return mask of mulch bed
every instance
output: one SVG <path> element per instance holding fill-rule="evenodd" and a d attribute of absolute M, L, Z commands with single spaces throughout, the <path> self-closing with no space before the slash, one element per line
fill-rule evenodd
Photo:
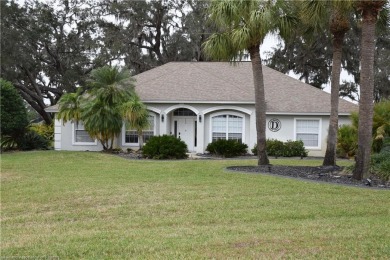
<path fill-rule="evenodd" d="M 369 176 L 371 178 L 360 181 L 353 179 L 351 174 L 344 172 L 344 167 L 335 166 L 321 166 L 317 167 L 305 166 L 291 166 L 269 165 L 264 166 L 232 166 L 226 168 L 230 171 L 242 172 L 256 174 L 262 174 L 275 175 L 293 178 L 315 181 L 339 184 L 351 186 L 384 189 L 390 189 L 390 182 L 385 182 L 374 176 Z M 117 153 L 116 155 L 126 159 L 133 159 L 131 160 L 143 159 L 141 154 L 135 153 Z M 225 158 L 221 158 L 209 155 L 199 155 L 198 159 L 227 159 Z M 243 156 L 239 159 L 252 159 L 257 157 L 251 156 Z M 236 157 L 231 159 L 237 159 Z"/>
<path fill-rule="evenodd" d="M 343 167 L 335 166 L 321 166 L 317 167 L 305 166 L 289 166 L 269 165 L 264 166 L 235 166 L 227 167 L 228 170 L 255 174 L 261 174 L 276 175 L 307 180 L 340 184 L 344 185 L 362 187 L 384 189 L 390 189 L 390 182 L 385 182 L 381 180 L 375 176 L 370 176 L 370 178 L 360 181 L 353 179 L 351 174 L 346 173 L 343 171 Z"/>

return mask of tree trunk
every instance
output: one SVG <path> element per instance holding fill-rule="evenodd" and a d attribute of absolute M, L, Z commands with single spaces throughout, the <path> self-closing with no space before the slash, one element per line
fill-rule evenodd
<path fill-rule="evenodd" d="M 375 27 L 377 18 L 378 10 L 369 5 L 362 4 L 362 14 L 363 18 L 362 23 L 361 54 L 360 92 L 359 111 L 358 136 L 358 148 L 356 158 L 356 165 L 353 174 L 353 178 L 359 180 L 368 177 L 369 173 L 372 136 L 373 114 L 373 104 L 374 82 L 374 63 L 375 41 L 376 41 L 375 34 Z"/>
<path fill-rule="evenodd" d="M 139 145 L 139 149 L 141 150 L 143 146 L 143 135 L 142 131 L 139 131 L 138 134 Z"/>
<path fill-rule="evenodd" d="M 269 160 L 267 156 L 266 149 L 266 109 L 265 94 L 263 77 L 261 60 L 260 55 L 260 45 L 256 45 L 249 48 L 249 51 L 251 59 L 253 76 L 254 83 L 255 105 L 256 119 L 257 141 L 257 147 L 258 165 L 265 165 L 269 164 Z"/>
<path fill-rule="evenodd" d="M 342 45 L 345 32 L 338 34 L 334 34 L 333 45 L 332 71 L 331 88 L 331 111 L 329 121 L 329 125 L 327 141 L 327 147 L 324 160 L 323 162 L 323 166 L 336 166 L 336 150 L 337 138 L 338 122 L 339 100 L 340 77 L 341 69 Z"/>

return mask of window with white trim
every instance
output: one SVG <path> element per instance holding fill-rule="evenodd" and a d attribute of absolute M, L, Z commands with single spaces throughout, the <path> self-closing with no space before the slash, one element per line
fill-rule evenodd
<path fill-rule="evenodd" d="M 243 133 L 243 117 L 238 116 L 234 115 L 230 115 L 226 114 L 228 115 L 220 115 L 212 117 L 212 141 L 215 141 L 221 139 L 233 140 L 237 140 L 238 142 L 242 143 Z"/>
<path fill-rule="evenodd" d="M 318 119 L 296 119 L 296 140 L 302 140 L 304 144 L 305 147 L 318 147 L 320 146 L 319 142 L 320 126 L 320 120 Z"/>
<path fill-rule="evenodd" d="M 74 123 L 74 142 L 77 143 L 95 143 L 95 140 L 90 137 L 89 133 L 85 130 L 83 122 L 79 121 L 78 121 Z"/>
<path fill-rule="evenodd" d="M 149 126 L 146 130 L 145 128 L 142 132 L 143 134 L 143 142 L 145 143 L 154 135 L 155 117 L 151 115 L 150 114 L 148 118 L 149 122 Z M 130 127 L 128 126 L 126 126 L 125 137 L 125 143 L 130 144 L 138 144 L 139 140 L 138 139 L 138 134 L 136 130 L 130 129 Z"/>

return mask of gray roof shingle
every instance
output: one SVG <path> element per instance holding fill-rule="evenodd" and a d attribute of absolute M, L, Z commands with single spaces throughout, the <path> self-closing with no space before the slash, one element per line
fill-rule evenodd
<path fill-rule="evenodd" d="M 171 62 L 135 76 L 136 82 L 136 91 L 144 102 L 148 103 L 153 102 L 162 102 L 175 103 L 179 102 L 214 103 L 254 103 L 254 92 L 252 70 L 250 62 L 240 62 L 233 65 L 227 62 Z M 330 94 L 270 68 L 263 66 L 263 70 L 267 108 L 267 113 L 330 113 Z M 339 107 L 339 113 L 349 113 L 357 110 L 357 105 L 340 98 Z"/>

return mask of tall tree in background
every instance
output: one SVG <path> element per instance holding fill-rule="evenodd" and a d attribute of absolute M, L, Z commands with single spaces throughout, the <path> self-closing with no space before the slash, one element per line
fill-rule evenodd
<path fill-rule="evenodd" d="M 107 51 L 100 40 L 101 35 L 97 28 L 92 14 L 87 7 L 92 7 L 93 1 L 84 1 L 83 6 L 75 0 L 54 0 L 46 2 L 36 1 L 25 1 L 23 7 L 12 1 L 1 1 L 1 76 L 12 82 L 26 101 L 36 110 L 46 123 L 52 123 L 52 116 L 44 110 L 47 105 L 55 105 L 64 92 L 75 92 L 78 85 L 82 85 L 92 69 L 102 66 L 108 62 L 117 58 Z"/>
<path fill-rule="evenodd" d="M 268 66 L 286 74 L 292 72 L 300 77 L 298 78 L 317 88 L 323 88 L 330 80 L 332 64 L 332 42 L 330 38 L 329 28 L 323 28 L 323 31 L 319 30 L 312 36 L 306 35 L 304 30 L 294 30 L 294 36 L 284 40 L 284 44 L 280 43 L 270 51 L 266 53 L 267 57 L 265 62 Z M 359 101 L 360 67 L 360 51 L 361 23 L 355 18 L 359 15 L 355 13 L 350 18 L 351 29 L 345 34 L 342 52 L 342 69 L 353 78 L 344 80 L 340 85 L 340 90 L 339 95 L 355 101 Z M 375 94 L 374 98 L 375 102 L 385 99 L 390 98 L 390 78 L 388 77 L 390 68 L 388 60 L 390 53 L 390 27 L 386 19 L 389 17 L 389 5 L 380 12 L 377 28 L 378 37 L 377 35 L 375 62 Z"/>
<path fill-rule="evenodd" d="M 362 27 L 361 50 L 361 62 L 360 85 L 359 117 L 358 134 L 358 149 L 356 159 L 356 165 L 353 174 L 353 178 L 360 180 L 363 178 L 368 177 L 369 173 L 371 148 L 372 136 L 373 116 L 374 79 L 374 60 L 376 36 L 375 33 L 377 18 L 379 13 L 386 3 L 386 1 L 372 1 L 357 1 L 356 6 L 362 15 Z"/>
<path fill-rule="evenodd" d="M 336 165 L 336 147 L 337 141 L 338 119 L 339 96 L 342 53 L 343 40 L 346 33 L 350 28 L 349 18 L 352 10 L 352 1 L 323 1 L 311 0 L 303 2 L 301 14 L 304 21 L 308 22 L 310 26 L 315 26 L 323 27 L 325 24 L 329 26 L 329 30 L 332 36 L 332 61 L 331 84 L 331 100 L 330 107 L 331 109 L 329 123 L 327 141 L 327 147 L 323 164 L 325 166 Z"/>
<path fill-rule="evenodd" d="M 105 45 L 110 47 L 113 52 L 120 53 L 125 64 L 137 74 L 171 61 L 189 61 L 193 60 L 202 61 L 205 57 L 202 52 L 201 46 L 211 32 L 212 26 L 204 21 L 207 20 L 206 8 L 210 3 L 206 1 L 196 1 L 192 0 L 178 1 L 136 1 L 114 0 L 102 0 L 108 8 L 100 10 L 103 14 L 115 16 L 116 20 L 100 20 L 99 24 L 104 32 L 105 38 Z"/>
<path fill-rule="evenodd" d="M 296 21 L 286 13 L 286 2 L 282 1 L 260 1 L 256 0 L 246 1 L 235 1 L 223 0 L 221 1 L 212 1 L 209 10 L 211 19 L 221 31 L 221 33 L 215 33 L 205 42 L 204 47 L 206 53 L 216 60 L 225 60 L 234 61 L 238 59 L 245 51 L 249 52 L 252 66 L 255 100 L 256 118 L 257 140 L 257 148 L 258 164 L 263 165 L 270 164 L 266 152 L 266 109 L 264 85 L 260 52 L 260 45 L 268 33 L 279 30 L 281 34 L 286 33 Z"/>

